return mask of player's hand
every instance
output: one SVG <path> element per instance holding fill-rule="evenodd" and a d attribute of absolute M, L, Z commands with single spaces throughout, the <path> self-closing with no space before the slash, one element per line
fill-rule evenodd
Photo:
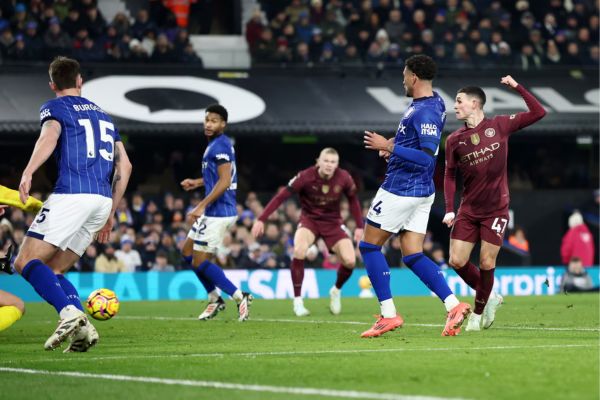
<path fill-rule="evenodd" d="M 512 88 L 516 88 L 518 85 L 518 83 L 509 75 L 506 76 L 501 78 L 501 83 L 508 86 Z"/>
<path fill-rule="evenodd" d="M 389 162 L 389 158 L 391 157 L 391 153 L 389 151 L 385 150 L 379 150 L 379 157 L 384 158 L 385 161 L 388 162 Z"/>
<path fill-rule="evenodd" d="M 25 204 L 27 201 L 31 187 L 32 176 L 24 173 L 22 176 L 21 181 L 19 187 L 19 196 L 22 203 Z"/>
<path fill-rule="evenodd" d="M 109 241 L 111 231 L 112 233 L 114 219 L 112 214 L 111 214 L 103 228 L 98 232 L 97 237 L 97 241 L 100 243 L 108 243 Z"/>
<path fill-rule="evenodd" d="M 264 223 L 261 221 L 257 219 L 253 224 L 251 231 L 252 234 L 254 238 L 257 238 L 263 235 L 264 231 Z"/>
<path fill-rule="evenodd" d="M 195 179 L 187 178 L 180 182 L 180 184 L 185 191 L 189 191 L 195 189 L 203 185 L 203 180 L 199 179 Z"/>
<path fill-rule="evenodd" d="M 0 215 L 1 217 L 4 213 L 5 212 L 5 208 L 9 206 L 7 205 L 0 205 Z"/>
<path fill-rule="evenodd" d="M 455 217 L 455 213 L 453 212 L 449 212 L 451 213 L 446 213 L 442 221 L 442 223 L 443 223 L 449 227 L 452 227 Z"/>
<path fill-rule="evenodd" d="M 187 217 L 190 223 L 192 224 L 199 218 L 204 214 L 206 206 L 205 206 L 201 203 L 200 203 L 191 211 L 187 214 Z"/>
<path fill-rule="evenodd" d="M 364 131 L 364 140 L 365 148 L 369 149 L 378 150 L 388 150 L 389 140 L 382 136 L 374 132 L 368 131 Z"/>
<path fill-rule="evenodd" d="M 358 244 L 362 239 L 364 231 L 364 229 L 362 228 L 356 228 L 354 232 L 354 242 Z"/>

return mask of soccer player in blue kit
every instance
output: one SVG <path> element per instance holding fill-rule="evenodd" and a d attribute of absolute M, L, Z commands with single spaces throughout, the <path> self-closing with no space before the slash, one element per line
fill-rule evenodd
<path fill-rule="evenodd" d="M 58 177 L 53 191 L 37 214 L 26 235 L 14 264 L 15 269 L 31 284 L 38 294 L 56 309 L 60 317 L 59 325 L 43 346 L 47 350 L 52 350 L 60 346 L 67 338 L 72 337 L 72 341 L 65 351 L 86 351 L 99 340 L 98 333 L 85 316 L 76 288 L 62 274 L 79 259 L 97 234 L 99 242 L 106 242 L 111 231 L 115 210 L 126 189 L 132 168 L 119 134 L 110 117 L 98 106 L 81 95 L 82 79 L 78 62 L 65 57 L 56 57 L 49 66 L 50 87 L 57 97 L 42 104 L 40 111 L 41 131 L 28 164 L 23 172 L 19 187 L 20 200 L 25 203 L 29 195 L 33 173 L 54 153 L 58 167 Z"/>
<path fill-rule="evenodd" d="M 208 146 L 204 153 L 202 161 L 202 178 L 187 178 L 181 182 L 182 188 L 187 191 L 205 186 L 205 197 L 187 216 L 194 221 L 182 250 L 184 258 L 193 265 L 194 271 L 208 293 L 208 305 L 198 318 L 203 321 L 214 317 L 225 308 L 225 301 L 218 295 L 217 287 L 232 297 L 238 305 L 239 321 L 248 320 L 249 308 L 252 299 L 251 295 L 238 289 L 225 275 L 222 269 L 212 262 L 217 249 L 222 245 L 225 233 L 237 220 L 236 196 L 237 180 L 235 152 L 231 140 L 224 133 L 228 117 L 228 111 L 222 105 L 214 104 L 207 107 L 205 111 L 204 133 L 208 140 Z"/>
<path fill-rule="evenodd" d="M 470 312 L 470 305 L 459 301 L 449 288 L 438 266 L 423 253 L 423 243 L 430 211 L 435 195 L 433 175 L 446 115 L 444 101 L 431 87 L 438 67 L 430 57 L 423 55 L 416 55 L 407 59 L 405 63 L 403 84 L 408 97 L 412 97 L 413 101 L 402 117 L 395 137 L 388 140 L 377 133 L 366 131 L 364 138 L 365 148 L 378 150 L 380 155 L 389 161 L 384 181 L 371 204 L 367 217 L 363 240 L 359 246 L 368 274 L 381 306 L 381 314 L 371 329 L 363 332 L 362 337 L 376 337 L 402 326 L 404 321 L 396 311 L 390 288 L 390 269 L 380 249 L 392 234 L 399 233 L 404 263 L 442 300 L 448 314 L 442 336 L 453 336 L 459 333 L 461 325 Z"/>

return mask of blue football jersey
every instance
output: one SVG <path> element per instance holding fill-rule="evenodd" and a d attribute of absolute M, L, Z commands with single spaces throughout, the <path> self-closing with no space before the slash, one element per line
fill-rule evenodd
<path fill-rule="evenodd" d="M 224 163 L 231 163 L 232 173 L 231 185 L 222 195 L 206 208 L 205 215 L 215 217 L 227 217 L 237 215 L 236 201 L 237 175 L 235 156 L 234 149 L 230 139 L 224 134 L 222 134 L 209 141 L 208 146 L 204 153 L 202 161 L 202 172 L 206 195 L 212 191 L 218 180 L 218 166 Z"/>
<path fill-rule="evenodd" d="M 122 140 L 110 117 L 97 105 L 85 98 L 77 96 L 62 96 L 45 102 L 40 109 L 40 118 L 41 124 L 48 120 L 53 119 L 61 124 L 61 133 L 54 153 L 58 168 L 58 176 L 53 193 L 70 194 L 80 193 L 97 194 L 107 197 L 112 197 L 111 187 L 113 171 L 113 161 L 115 142 Z"/>
<path fill-rule="evenodd" d="M 437 157 L 442 132 L 446 117 L 445 105 L 442 98 L 435 92 L 433 96 L 415 99 L 408 108 L 401 119 L 394 141 L 396 145 L 419 150 L 428 149 Z M 382 188 L 389 192 L 400 196 L 415 197 L 427 197 L 435 192 L 433 177 L 435 166 L 435 161 L 426 169 L 392 154 L 390 158 Z"/>

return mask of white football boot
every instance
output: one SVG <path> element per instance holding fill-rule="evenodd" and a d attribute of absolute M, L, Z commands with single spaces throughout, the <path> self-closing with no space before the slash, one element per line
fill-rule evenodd
<path fill-rule="evenodd" d="M 301 298 L 294 298 L 293 305 L 293 309 L 296 316 L 301 317 L 310 315 L 310 310 L 306 309 L 303 303 L 303 299 Z"/>
<path fill-rule="evenodd" d="M 499 294 L 492 292 L 484 309 L 482 316 L 482 325 L 483 329 L 489 329 L 492 325 L 494 323 L 495 315 L 498 309 L 502 306 L 503 302 L 503 297 Z"/>
<path fill-rule="evenodd" d="M 86 317 L 86 322 L 72 338 L 70 343 L 68 347 L 63 351 L 64 353 L 75 352 L 87 352 L 89 349 L 97 344 L 99 340 L 99 335 L 97 331 L 93 325 L 89 321 Z"/>
<path fill-rule="evenodd" d="M 482 316 L 474 313 L 470 313 L 465 330 L 468 331 L 480 331 L 481 329 L 481 320 Z"/>
<path fill-rule="evenodd" d="M 45 343 L 44 348 L 47 350 L 53 350 L 60 346 L 66 339 L 72 335 L 77 334 L 80 328 L 86 324 L 87 319 L 84 313 L 74 306 L 70 305 L 64 308 L 65 314 L 67 314 L 64 318 L 60 319 L 57 328 Z"/>
<path fill-rule="evenodd" d="M 334 315 L 339 315 L 341 312 L 341 290 L 339 289 L 334 285 L 330 290 L 329 292 L 330 296 L 330 312 Z"/>

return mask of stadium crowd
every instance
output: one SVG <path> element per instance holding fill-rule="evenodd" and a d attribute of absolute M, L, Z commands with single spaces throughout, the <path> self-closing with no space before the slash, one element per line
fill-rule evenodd
<path fill-rule="evenodd" d="M 260 0 L 262 10 L 257 9 L 246 25 L 246 35 L 254 64 L 291 64 L 308 66 L 333 64 L 395 66 L 402 68 L 406 58 L 414 54 L 428 54 L 443 66 L 488 68 L 494 66 L 510 66 L 529 71 L 554 66 L 599 66 L 599 2 L 591 0 L 506 1 L 490 0 Z"/>
<path fill-rule="evenodd" d="M 97 243 L 90 245 L 75 269 L 84 272 L 174 271 L 188 268 L 181 256 L 181 250 L 190 226 L 185 215 L 201 200 L 200 193 L 195 193 L 190 197 L 168 193 L 161 197 L 151 197 L 135 192 L 129 200 L 123 198 L 116 212 L 115 230 L 111 236 L 111 242 L 103 246 Z M 293 235 L 300 216 L 300 209 L 294 200 L 287 201 L 267 220 L 264 236 L 257 240 L 249 233 L 255 218 L 263 211 L 263 203 L 254 192 L 249 192 L 243 204 L 238 205 L 238 221 L 230 230 L 218 255 L 218 264 L 224 268 L 270 269 L 289 268 L 293 251 Z M 33 222 L 34 214 L 25 214 L 19 209 L 9 208 L 0 220 L 0 250 L 3 254 L 11 244 L 17 249 L 22 242 L 28 227 Z M 324 242 L 320 241 L 308 250 L 305 266 L 309 268 L 337 269 L 340 263 L 336 256 L 328 250 Z M 442 246 L 434 242 L 429 233 L 425 243 L 425 249 L 440 266 L 447 267 Z M 386 246 L 386 256 L 391 265 L 402 265 L 399 239 L 393 238 Z M 342 214 L 346 227 L 353 232 L 356 225 L 349 212 L 348 202 L 342 201 Z M 363 215 L 368 211 L 368 202 L 363 205 Z M 33 193 L 33 197 L 44 198 L 40 193 Z M 356 251 L 359 261 L 360 253 Z"/>
<path fill-rule="evenodd" d="M 188 30 L 181 26 L 175 14 L 160 1 L 150 1 L 148 8 L 139 9 L 133 21 L 123 13 L 117 13 L 111 21 L 106 21 L 97 5 L 97 0 L 83 0 L 79 1 L 61 0 L 48 1 L 32 0 L 24 2 L 0 1 L 0 60 L 31 61 L 52 60 L 56 55 L 71 56 L 82 62 L 140 62 L 161 63 L 172 62 L 187 63 L 202 67 L 202 60 L 195 52 L 189 38 Z"/>

